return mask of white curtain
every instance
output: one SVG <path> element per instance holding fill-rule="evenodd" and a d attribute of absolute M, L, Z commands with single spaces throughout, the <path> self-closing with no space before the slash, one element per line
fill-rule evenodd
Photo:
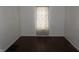
<path fill-rule="evenodd" d="M 36 11 L 37 9 L 36 14 L 37 14 L 36 19 L 37 17 L 36 23 L 36 27 L 37 31 L 47 31 L 48 29 L 48 7 L 35 7 L 37 8 Z"/>

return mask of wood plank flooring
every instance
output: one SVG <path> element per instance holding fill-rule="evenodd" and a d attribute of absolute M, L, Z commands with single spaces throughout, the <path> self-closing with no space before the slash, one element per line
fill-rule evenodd
<path fill-rule="evenodd" d="M 41 37 L 37 36 L 39 37 L 31 36 L 27 36 L 29 37 L 21 37 L 10 47 L 5 51 L 8 52 L 77 52 L 77 50 L 67 41 L 68 40 L 63 37 Z"/>

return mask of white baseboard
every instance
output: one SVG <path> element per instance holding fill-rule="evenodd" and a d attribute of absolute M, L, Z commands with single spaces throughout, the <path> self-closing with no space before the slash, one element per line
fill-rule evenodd
<path fill-rule="evenodd" d="M 16 40 L 12 41 L 5 49 L 1 50 L 1 51 L 5 52 L 14 42 L 18 39 L 19 39 L 20 36 L 16 38 Z"/>
<path fill-rule="evenodd" d="M 78 52 L 79 50 L 79 48 L 70 40 L 71 39 L 66 36 L 65 37 L 67 39 L 77 50 Z"/>
<path fill-rule="evenodd" d="M 47 37 L 49 37 L 47 36 L 52 37 L 64 37 L 64 35 L 21 35 L 21 37 L 24 36 L 22 37 L 26 36 L 25 37 L 30 36 L 34 36 L 37 37 L 35 36 L 39 37 L 37 36 L 44 37 L 42 36 Z"/>

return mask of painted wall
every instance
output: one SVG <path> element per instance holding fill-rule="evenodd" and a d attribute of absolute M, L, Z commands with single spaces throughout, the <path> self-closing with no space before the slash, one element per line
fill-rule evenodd
<path fill-rule="evenodd" d="M 31 7 L 28 6 L 26 7 L 27 6 L 23 7 L 24 6 L 20 7 L 20 18 L 21 30 L 21 35 L 24 36 L 31 36 L 35 35 L 35 22 L 34 24 L 35 20 L 34 18 L 35 16 L 34 9 L 35 11 L 34 7 L 29 6 Z"/>
<path fill-rule="evenodd" d="M 53 36 L 64 36 L 64 26 L 65 14 L 65 7 L 61 6 L 56 6 L 54 7 L 55 6 L 49 8 L 49 27 L 50 29 L 49 30 L 50 34 L 48 35 Z"/>
<path fill-rule="evenodd" d="M 4 52 L 17 38 L 18 38 L 20 34 L 19 29 L 19 24 L 18 11 L 18 7 L 13 7 L 7 6 L 9 7 L 4 6 L 0 6 L 0 50 L 1 48 Z"/>
<path fill-rule="evenodd" d="M 61 6 L 57 6 L 55 7 L 54 5 L 53 7 L 49 7 L 49 35 L 52 36 L 64 36 L 64 26 L 65 12 L 65 7 Z M 35 36 L 36 35 L 35 26 L 35 7 L 30 6 L 32 7 L 27 6 L 29 7 L 23 6 L 25 7 L 21 6 L 23 7 L 20 7 L 20 17 L 21 31 L 21 35 L 24 36 Z"/>
<path fill-rule="evenodd" d="M 77 6 L 74 6 L 70 7 L 66 7 L 66 14 L 65 27 L 65 37 L 71 42 L 73 46 L 79 50 L 79 7 L 78 6 L 76 7 Z"/>

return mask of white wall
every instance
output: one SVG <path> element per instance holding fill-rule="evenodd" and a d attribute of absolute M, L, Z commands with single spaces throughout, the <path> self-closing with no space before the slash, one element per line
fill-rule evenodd
<path fill-rule="evenodd" d="M 55 7 L 54 5 L 53 7 L 49 7 L 49 29 L 50 27 L 49 31 L 49 35 L 52 36 L 64 36 L 64 25 L 65 11 L 65 7 L 61 6 L 57 6 Z M 34 19 L 35 15 L 35 7 L 30 7 L 32 6 L 28 7 L 30 6 L 26 7 L 28 6 L 22 7 L 24 6 L 20 7 L 20 17 L 21 31 L 21 35 L 24 36 L 35 36 L 36 35 L 35 30 L 35 17 Z"/>
<path fill-rule="evenodd" d="M 50 34 L 48 35 L 53 36 L 64 36 L 64 26 L 65 14 L 65 7 L 61 6 L 52 6 L 54 7 L 50 7 L 49 10 L 49 19 L 50 17 L 49 21 L 50 29 L 49 28 Z"/>
<path fill-rule="evenodd" d="M 66 7 L 66 14 L 65 27 L 65 37 L 71 42 L 73 46 L 79 50 L 79 7 L 73 6 L 71 7 Z"/>
<path fill-rule="evenodd" d="M 7 6 L 9 7 L 4 6 L 0 6 L 0 49 L 4 50 L 3 51 L 7 49 L 19 36 L 20 35 L 19 28 L 19 24 L 18 11 L 18 7 L 13 7 Z"/>
<path fill-rule="evenodd" d="M 35 18 L 34 11 L 34 7 L 29 6 L 31 7 L 28 6 L 26 7 L 27 6 L 23 7 L 24 6 L 20 7 L 20 18 L 21 30 L 21 35 L 24 36 L 31 36 L 35 35 L 35 24 L 34 21 L 35 23 L 34 16 Z"/>

